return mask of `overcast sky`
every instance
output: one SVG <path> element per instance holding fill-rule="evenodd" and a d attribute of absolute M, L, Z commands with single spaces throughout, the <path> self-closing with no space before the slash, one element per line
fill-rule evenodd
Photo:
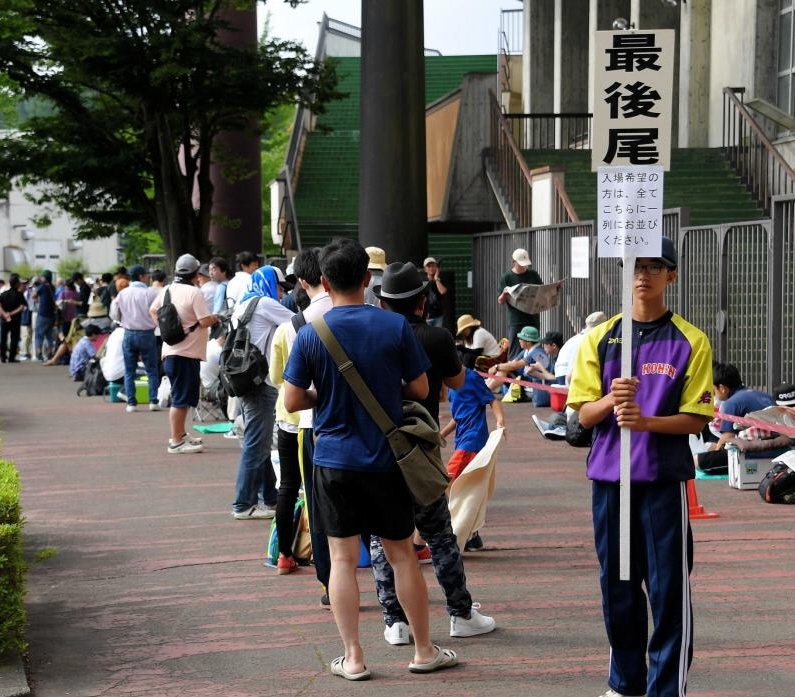
<path fill-rule="evenodd" d="M 518 0 L 424 0 L 424 13 L 425 47 L 438 50 L 444 55 L 485 54 L 497 54 L 500 9 L 521 9 L 522 5 Z M 318 36 L 318 26 L 324 12 L 332 18 L 361 28 L 361 0 L 312 0 L 293 9 L 281 0 L 267 0 L 265 6 L 259 5 L 261 25 L 264 13 L 271 13 L 271 33 L 275 38 L 295 40 L 303 43 L 310 53 L 314 54 Z"/>

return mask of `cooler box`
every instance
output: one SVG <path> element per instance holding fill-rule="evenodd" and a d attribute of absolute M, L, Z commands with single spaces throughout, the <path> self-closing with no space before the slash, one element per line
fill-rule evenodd
<path fill-rule="evenodd" d="M 726 450 L 728 455 L 728 479 L 730 487 L 738 489 L 756 489 L 761 481 L 772 466 L 771 458 L 755 458 L 749 457 L 735 448 L 731 448 Z"/>
<path fill-rule="evenodd" d="M 137 404 L 141 404 L 145 405 L 149 403 L 148 379 L 135 379 L 135 392 Z"/>

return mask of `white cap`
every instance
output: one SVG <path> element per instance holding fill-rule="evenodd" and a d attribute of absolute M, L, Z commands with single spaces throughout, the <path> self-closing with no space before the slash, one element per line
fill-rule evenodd
<path fill-rule="evenodd" d="M 513 252 L 512 257 L 513 261 L 521 266 L 526 267 L 530 266 L 532 262 L 529 257 L 528 251 L 522 248 L 518 248 Z"/>
<path fill-rule="evenodd" d="M 607 317 L 603 311 L 597 311 L 590 314 L 585 320 L 585 324 L 588 329 L 591 329 L 601 324 L 607 320 Z"/>

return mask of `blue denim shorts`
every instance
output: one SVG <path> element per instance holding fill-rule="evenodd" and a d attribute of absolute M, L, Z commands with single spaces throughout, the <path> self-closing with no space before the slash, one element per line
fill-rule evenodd
<path fill-rule="evenodd" d="M 200 363 L 198 359 L 179 356 L 169 356 L 164 359 L 164 371 L 171 383 L 171 406 L 178 408 L 194 407 L 198 405 L 200 394 Z"/>

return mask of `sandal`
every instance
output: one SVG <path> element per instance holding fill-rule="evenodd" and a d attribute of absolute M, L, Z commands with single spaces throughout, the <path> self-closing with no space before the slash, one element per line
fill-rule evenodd
<path fill-rule="evenodd" d="M 351 681 L 360 681 L 369 680 L 371 676 L 371 672 L 365 667 L 363 671 L 358 673 L 349 673 L 344 666 L 344 656 L 340 656 L 332 660 L 330 666 L 332 674 L 339 676 Z"/>
<path fill-rule="evenodd" d="M 408 667 L 410 672 L 415 673 L 428 673 L 443 669 L 452 667 L 456 665 L 458 661 L 455 651 L 448 649 L 444 649 L 434 644 L 437 654 L 433 661 L 426 663 L 417 663 L 411 662 Z"/>

